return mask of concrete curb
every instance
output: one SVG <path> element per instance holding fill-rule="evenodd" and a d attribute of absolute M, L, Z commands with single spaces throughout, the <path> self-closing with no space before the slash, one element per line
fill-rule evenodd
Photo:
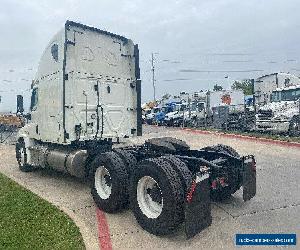
<path fill-rule="evenodd" d="M 234 134 L 228 133 L 230 134 L 220 132 L 208 131 L 202 130 L 198 130 L 187 128 L 180 128 L 179 130 L 187 131 L 187 132 L 199 134 L 215 135 L 223 137 L 231 138 L 235 138 L 240 139 L 254 141 L 262 142 L 271 144 L 275 144 L 288 147 L 299 147 L 300 149 L 300 143 L 276 140 L 265 138 L 254 137 L 250 136 Z"/>
<path fill-rule="evenodd" d="M 70 217 L 74 222 L 79 229 L 83 239 L 86 249 L 87 250 L 92 250 L 99 249 L 99 242 L 90 235 L 92 235 L 89 229 L 81 219 L 79 219 L 73 211 L 67 208 L 63 207 L 58 207 L 60 209 Z M 56 205 L 50 202 L 52 204 L 56 206 Z"/>

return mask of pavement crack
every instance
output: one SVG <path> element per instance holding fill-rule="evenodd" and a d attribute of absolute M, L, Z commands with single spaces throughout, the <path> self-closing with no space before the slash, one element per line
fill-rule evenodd
<path fill-rule="evenodd" d="M 234 216 L 233 214 L 233 218 L 236 218 L 244 216 L 252 215 L 256 214 L 270 211 L 274 211 L 288 208 L 296 207 L 300 205 L 300 203 L 296 203 L 294 204 L 281 206 L 281 207 L 272 208 L 258 211 L 252 211 L 252 212 L 239 215 Z"/>
<path fill-rule="evenodd" d="M 132 234 L 136 234 L 140 232 L 140 230 L 138 229 L 136 230 L 129 230 L 126 232 L 127 231 L 123 232 L 122 232 L 111 234 L 110 235 L 111 237 L 122 236 Z"/>
<path fill-rule="evenodd" d="M 213 203 L 213 204 L 222 210 L 231 217 L 234 218 L 236 217 L 230 213 L 221 206 L 216 203 Z"/>
<path fill-rule="evenodd" d="M 84 209 L 90 208 L 96 206 L 94 205 L 87 205 L 85 206 L 80 208 L 74 209 L 71 210 L 75 213 L 77 210 L 77 212 Z"/>

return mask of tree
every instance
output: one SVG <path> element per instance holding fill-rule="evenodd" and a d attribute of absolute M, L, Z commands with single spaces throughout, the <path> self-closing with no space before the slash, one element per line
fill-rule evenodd
<path fill-rule="evenodd" d="M 231 88 L 234 90 L 243 90 L 243 93 L 246 95 L 251 95 L 255 94 L 253 92 L 253 84 L 251 80 L 252 79 L 246 79 L 242 81 L 236 81 L 232 84 Z"/>
<path fill-rule="evenodd" d="M 223 90 L 223 87 L 221 85 L 215 84 L 213 88 L 213 91 L 219 91 Z"/>

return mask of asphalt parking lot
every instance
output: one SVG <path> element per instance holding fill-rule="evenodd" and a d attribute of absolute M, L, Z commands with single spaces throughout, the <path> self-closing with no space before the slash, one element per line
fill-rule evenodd
<path fill-rule="evenodd" d="M 300 234 L 300 191 L 299 187 L 300 171 L 300 147 L 277 145 L 264 142 L 244 140 L 239 138 L 232 138 L 211 134 L 200 134 L 172 128 L 155 127 L 145 126 L 144 131 L 144 136 L 133 141 L 132 143 L 142 143 L 145 139 L 153 137 L 172 136 L 187 141 L 191 148 L 198 149 L 205 146 L 220 143 L 227 144 L 233 147 L 241 154 L 254 154 L 257 161 L 257 194 L 255 198 L 245 203 L 242 199 L 240 190 L 229 200 L 222 203 L 213 203 L 212 210 L 213 220 L 212 225 L 190 240 L 186 240 L 182 230 L 168 237 L 156 237 L 146 232 L 140 228 L 130 211 L 125 211 L 119 214 L 105 214 L 109 234 L 105 240 L 109 241 L 114 249 L 138 248 L 151 249 L 165 248 L 170 249 L 230 249 L 235 248 L 235 233 L 293 233 Z M 11 178 L 59 207 L 70 215 L 80 228 L 89 249 L 99 249 L 99 241 L 103 237 L 102 226 L 103 220 L 100 220 L 91 196 L 89 186 L 83 181 L 57 173 L 40 170 L 30 173 L 19 172 L 15 157 L 14 145 L 0 144 L 0 171 Z"/>

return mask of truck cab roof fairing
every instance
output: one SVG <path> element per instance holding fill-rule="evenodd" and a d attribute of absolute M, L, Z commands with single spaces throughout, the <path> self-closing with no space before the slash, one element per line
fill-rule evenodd
<path fill-rule="evenodd" d="M 99 33 L 120 39 L 121 40 L 126 43 L 127 41 L 128 43 L 128 39 L 123 36 L 118 35 L 107 31 L 96 28 L 91 26 L 83 25 L 83 24 L 72 21 L 67 20 L 65 24 L 65 27 L 67 30 L 71 27 L 78 27 L 84 29 L 86 29 Z"/>

